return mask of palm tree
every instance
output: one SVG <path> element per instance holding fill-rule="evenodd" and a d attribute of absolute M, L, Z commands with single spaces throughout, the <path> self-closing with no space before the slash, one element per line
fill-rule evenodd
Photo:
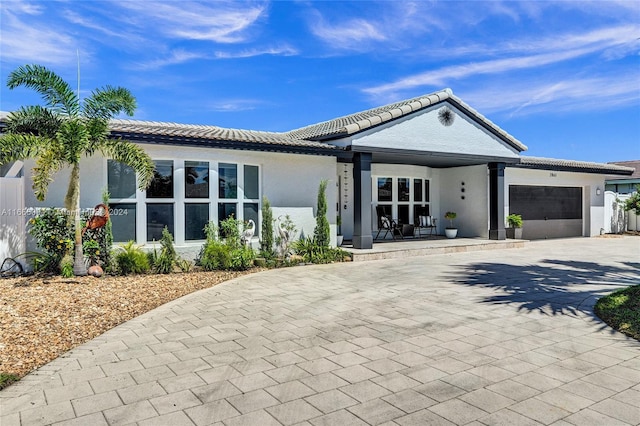
<path fill-rule="evenodd" d="M 68 223 L 75 221 L 75 245 L 74 274 L 86 275 L 82 245 L 80 206 L 80 161 L 83 156 L 91 156 L 98 150 L 105 156 L 129 165 L 137 172 L 139 189 L 147 189 L 153 177 L 154 163 L 142 148 L 128 141 L 109 138 L 108 121 L 121 112 L 131 116 L 136 108 L 136 100 L 126 88 L 106 86 L 93 91 L 90 96 L 81 101 L 69 84 L 51 70 L 39 65 L 26 65 L 16 69 L 9 74 L 7 85 L 10 89 L 22 86 L 35 90 L 42 96 L 45 106 L 26 106 L 8 115 L 6 126 L 6 132 L 0 139 L 0 164 L 32 158 L 37 162 L 33 170 L 33 191 L 39 202 L 45 199 L 48 187 L 55 173 L 65 167 L 71 167 L 71 173 L 65 203 L 66 211 L 76 213 L 69 216 Z"/>

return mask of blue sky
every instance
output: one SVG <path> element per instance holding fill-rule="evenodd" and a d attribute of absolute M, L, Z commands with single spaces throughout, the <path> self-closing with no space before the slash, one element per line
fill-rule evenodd
<path fill-rule="evenodd" d="M 213 125 L 267 131 L 285 131 L 449 87 L 456 95 L 530 147 L 526 155 L 604 162 L 640 158 L 640 1 L 553 2 L 451 1 L 316 2 L 304 1 L 248 2 L 119 1 L 1 1 L 1 109 L 8 112 L 22 105 L 39 103 L 39 98 L 26 89 L 7 90 L 6 75 L 20 65 L 31 63 L 45 64 L 75 86 L 79 52 L 81 73 L 81 94 L 104 85 L 121 85 L 131 90 L 138 100 L 136 119 Z"/>

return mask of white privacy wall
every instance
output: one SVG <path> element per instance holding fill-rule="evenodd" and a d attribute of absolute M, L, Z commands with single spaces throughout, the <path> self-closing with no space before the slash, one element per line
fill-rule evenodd
<path fill-rule="evenodd" d="M 604 228 L 604 202 L 605 198 L 604 183 L 604 175 L 589 173 L 566 172 L 508 167 L 505 171 L 505 218 L 509 213 L 509 185 L 524 185 L 578 187 L 583 188 L 583 236 L 598 236 Z M 600 195 L 596 193 L 599 187 Z"/>
<path fill-rule="evenodd" d="M 14 258 L 26 251 L 25 238 L 25 223 L 29 218 L 28 213 L 25 209 L 23 194 L 24 192 L 24 178 L 20 177 L 0 177 L 0 264 L 7 258 Z M 25 258 L 18 259 L 24 266 Z"/>
<path fill-rule="evenodd" d="M 448 211 L 453 211 L 457 213 L 457 217 L 454 221 L 454 226 L 458 228 L 458 237 L 475 237 L 488 238 L 489 223 L 488 170 L 486 165 L 471 166 L 440 169 L 440 205 L 439 228 L 449 226 L 449 221 L 444 218 L 444 214 Z"/>

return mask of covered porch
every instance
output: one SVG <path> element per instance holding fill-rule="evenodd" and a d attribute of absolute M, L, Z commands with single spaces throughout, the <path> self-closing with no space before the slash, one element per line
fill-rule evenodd
<path fill-rule="evenodd" d="M 351 253 L 354 262 L 375 260 L 392 259 L 441 254 L 465 252 L 491 250 L 523 248 L 527 242 L 526 240 L 488 240 L 484 238 L 463 238 L 449 239 L 443 236 L 437 235 L 427 238 L 396 240 L 377 240 L 370 249 L 357 249 L 353 247 L 352 241 L 347 241 L 341 248 Z"/>

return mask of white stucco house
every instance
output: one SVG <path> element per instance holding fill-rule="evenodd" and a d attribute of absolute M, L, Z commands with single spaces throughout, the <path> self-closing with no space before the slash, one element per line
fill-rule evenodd
<path fill-rule="evenodd" d="M 158 239 L 161 228 L 168 225 L 181 251 L 198 250 L 204 238 L 202 228 L 207 221 L 219 221 L 231 214 L 242 220 L 253 219 L 260 229 L 262 196 L 266 196 L 280 214 L 292 211 L 306 235 L 313 231 L 312 211 L 315 207 L 318 184 L 323 179 L 329 180 L 327 198 L 336 206 L 328 212 L 335 239 L 337 215 L 341 216 L 343 236 L 357 249 L 371 248 L 379 225 L 375 212 L 382 209 L 400 223 L 414 223 L 419 214 L 438 218 L 436 233 L 443 233 L 446 222 L 443 217 L 445 211 L 456 211 L 459 236 L 493 239 L 505 239 L 505 215 L 516 212 L 524 217 L 524 239 L 599 235 L 604 224 L 604 176 L 630 176 L 635 169 L 617 165 L 526 157 L 520 154 L 528 148 L 447 90 L 417 97 L 282 133 L 147 121 L 112 120 L 111 136 L 139 143 L 157 163 L 157 178 L 146 192 L 136 189 L 135 176 L 128 167 L 99 156 L 85 159 L 81 165 L 81 206 L 90 208 L 99 203 L 104 187 L 110 191 L 115 241 L 145 244 Z M 3 165 L 0 170 L 1 210 L 62 205 L 68 178 L 62 171 L 51 186 L 45 202 L 38 202 L 31 191 L 30 160 L 22 164 Z M 0 217 L 0 259 L 24 249 L 24 217 L 17 219 L 6 214 Z"/>

